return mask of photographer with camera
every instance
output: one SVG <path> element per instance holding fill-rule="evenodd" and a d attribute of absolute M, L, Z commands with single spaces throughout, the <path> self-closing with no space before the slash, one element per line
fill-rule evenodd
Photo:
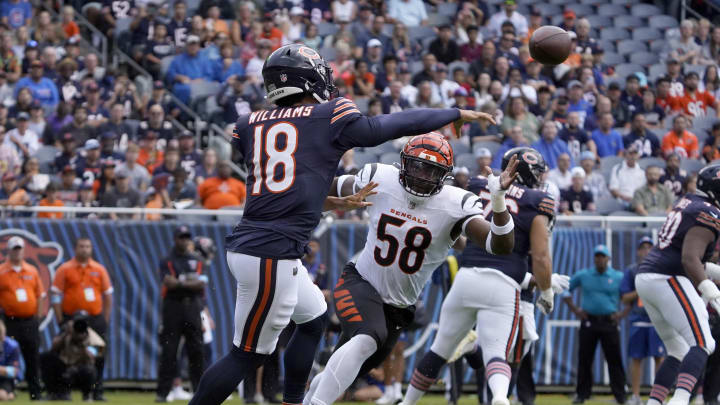
<path fill-rule="evenodd" d="M 89 317 L 86 311 L 77 311 L 72 318 L 63 324 L 61 333 L 53 338 L 51 349 L 40 355 L 41 374 L 50 400 L 71 400 L 71 388 L 75 387 L 81 389 L 84 401 L 90 400 L 97 375 L 95 364 L 95 359 L 103 355 L 105 344 L 103 340 L 89 325 Z"/>

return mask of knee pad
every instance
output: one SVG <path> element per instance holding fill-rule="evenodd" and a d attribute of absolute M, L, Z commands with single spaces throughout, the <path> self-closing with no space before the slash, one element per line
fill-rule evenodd
<path fill-rule="evenodd" d="M 329 321 L 328 311 L 325 311 L 323 314 L 307 322 L 297 325 L 299 331 L 301 331 L 306 334 L 318 337 L 322 336 Z"/>
<path fill-rule="evenodd" d="M 368 358 L 374 354 L 377 350 L 379 346 L 376 341 L 372 336 L 365 334 L 359 334 L 351 338 L 349 342 L 353 342 L 353 347 L 357 349 L 357 353 L 359 357 L 364 358 Z"/>
<path fill-rule="evenodd" d="M 689 351 L 690 347 L 685 340 L 678 336 L 672 339 L 665 342 L 664 341 L 668 357 L 673 357 L 677 359 L 682 360 Z"/>

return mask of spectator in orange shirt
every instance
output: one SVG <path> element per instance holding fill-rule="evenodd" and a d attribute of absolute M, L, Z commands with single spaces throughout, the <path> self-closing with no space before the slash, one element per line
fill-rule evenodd
<path fill-rule="evenodd" d="M 13 206 L 30 205 L 32 201 L 28 193 L 22 188 L 18 187 L 17 177 L 14 173 L 8 172 L 2 178 L 2 187 L 0 190 L 0 206 Z"/>
<path fill-rule="evenodd" d="M 63 207 L 64 203 L 59 199 L 57 197 L 57 186 L 52 182 L 48 184 L 45 190 L 45 198 L 41 199 L 38 205 L 45 207 L 49 206 L 53 207 Z M 38 218 L 59 219 L 63 218 L 64 214 L 65 213 L 57 211 L 55 212 L 39 212 L 37 215 Z"/>
<path fill-rule="evenodd" d="M 7 336 L 11 337 L 19 343 L 26 366 L 25 371 L 31 400 L 40 400 L 41 392 L 38 368 L 40 342 L 39 327 L 40 318 L 45 316 L 45 305 L 46 293 L 36 267 L 24 260 L 24 239 L 19 236 L 13 236 L 8 241 L 7 246 L 9 250 L 7 260 L 0 265 L 0 304 L 2 308 L 7 329 Z"/>
<path fill-rule="evenodd" d="M 265 15 L 262 19 L 262 31 L 261 38 L 270 40 L 271 44 L 271 50 L 274 51 L 282 46 L 283 40 L 283 33 L 280 29 L 276 28 L 273 18 L 269 15 Z"/>
<path fill-rule="evenodd" d="M 686 130 L 688 122 L 687 118 L 682 115 L 678 115 L 673 120 L 673 129 L 665 135 L 662 141 L 662 151 L 667 156 L 673 153 L 677 153 L 681 158 L 690 158 L 695 159 L 699 157 L 699 149 L 697 137 L 693 134 Z"/>
<path fill-rule="evenodd" d="M 671 103 L 673 110 L 678 111 L 689 116 L 691 119 L 695 117 L 702 117 L 706 115 L 708 106 L 716 109 L 717 118 L 720 118 L 720 110 L 717 101 L 713 95 L 706 91 L 699 91 L 698 87 L 699 81 L 699 76 L 697 72 L 692 72 L 685 73 L 684 82 L 684 92 L 678 96 L 671 99 Z"/>
<path fill-rule="evenodd" d="M 92 259 L 93 247 L 90 239 L 82 237 L 75 241 L 75 257 L 61 265 L 56 272 L 51 289 L 52 293 L 52 304 L 58 323 L 62 324 L 67 320 L 71 320 L 73 315 L 79 311 L 84 311 L 89 314 L 88 321 L 89 326 L 102 337 L 104 341 L 107 341 L 106 333 L 111 314 L 113 287 L 109 276 L 104 266 Z M 93 391 L 93 399 L 97 401 L 104 401 L 102 386 L 102 380 L 104 365 L 104 357 L 97 356 L 95 362 L 98 378 Z"/>
<path fill-rule="evenodd" d="M 363 59 L 356 59 L 354 65 L 354 69 L 351 74 L 347 76 L 344 80 L 348 88 L 352 88 L 352 94 L 356 96 L 373 96 L 375 91 L 375 77 L 373 73 L 369 72 L 368 67 L 368 62 Z"/>
<path fill-rule="evenodd" d="M 246 196 L 246 188 L 244 183 L 231 177 L 231 168 L 228 161 L 222 161 L 218 167 L 218 176 L 209 178 L 198 186 L 198 194 L 203 205 L 207 209 L 217 209 L 228 206 L 239 206 L 244 204 Z"/>
<path fill-rule="evenodd" d="M 220 8 L 216 5 L 212 5 L 208 10 L 207 17 L 205 21 L 205 25 L 208 32 L 211 37 L 218 33 L 223 33 L 229 36 L 230 34 L 230 29 L 226 21 L 220 18 Z"/>
<path fill-rule="evenodd" d="M 709 137 L 706 139 L 705 144 L 702 150 L 702 157 L 709 163 L 716 160 L 720 159 L 720 122 L 715 122 L 712 127 L 712 129 Z"/>
<path fill-rule="evenodd" d="M 154 173 L 155 169 L 163 164 L 164 152 L 157 148 L 158 133 L 151 130 L 146 132 L 144 138 L 140 140 L 137 163 L 145 167 L 149 173 Z"/>
<path fill-rule="evenodd" d="M 78 26 L 74 19 L 75 19 L 74 10 L 72 6 L 64 6 L 62 13 L 62 24 L 63 30 L 67 38 L 70 39 L 80 35 L 80 31 Z"/>

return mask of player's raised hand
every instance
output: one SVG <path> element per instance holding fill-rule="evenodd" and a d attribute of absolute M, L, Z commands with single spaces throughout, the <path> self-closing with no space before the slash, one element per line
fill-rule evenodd
<path fill-rule="evenodd" d="M 515 181 L 518 178 L 519 174 L 517 170 L 519 163 L 517 159 L 517 156 L 513 155 L 508 164 L 506 168 L 500 175 L 500 186 L 502 190 L 507 190 Z"/>
<path fill-rule="evenodd" d="M 373 205 L 372 202 L 365 201 L 366 198 L 377 193 L 374 189 L 378 186 L 378 183 L 370 182 L 353 195 L 342 197 L 329 197 L 325 200 L 331 203 L 330 209 L 348 211 L 366 207 Z"/>
<path fill-rule="evenodd" d="M 487 113 L 470 110 L 466 110 L 460 109 L 460 119 L 456 120 L 453 124 L 453 128 L 455 137 L 459 139 L 462 134 L 461 129 L 464 124 L 470 122 L 483 120 L 488 121 L 492 124 L 497 125 L 493 115 Z"/>

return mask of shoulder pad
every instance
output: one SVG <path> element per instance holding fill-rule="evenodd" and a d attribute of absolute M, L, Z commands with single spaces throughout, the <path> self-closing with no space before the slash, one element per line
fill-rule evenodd
<path fill-rule="evenodd" d="M 332 100 L 332 110 L 330 116 L 330 125 L 334 124 L 340 121 L 349 122 L 358 117 L 362 116 L 362 114 L 359 110 L 355 103 L 348 99 L 342 97 Z"/>

